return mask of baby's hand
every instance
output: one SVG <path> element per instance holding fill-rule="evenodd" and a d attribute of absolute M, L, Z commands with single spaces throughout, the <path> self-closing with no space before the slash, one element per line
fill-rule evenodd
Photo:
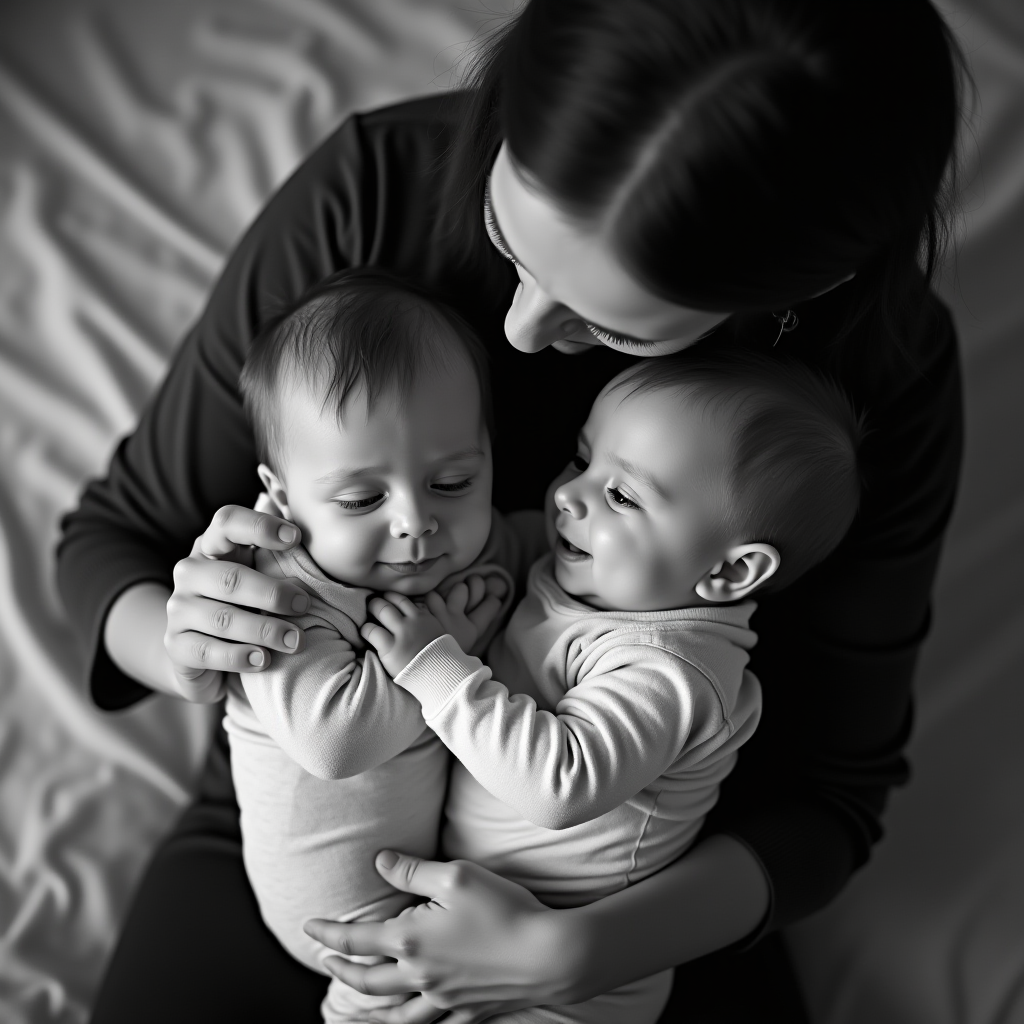
<path fill-rule="evenodd" d="M 440 605 L 435 601 L 429 606 L 451 635 L 457 640 L 464 651 L 470 652 L 500 612 L 503 599 L 508 591 L 505 581 L 495 574 L 484 578 L 475 574 L 454 585 Z M 429 593 L 428 600 L 439 595 Z"/>
<path fill-rule="evenodd" d="M 428 593 L 419 605 L 403 595 L 392 593 L 370 599 L 367 610 L 379 621 L 365 623 L 360 634 L 377 652 L 386 670 L 393 676 L 397 676 L 425 646 L 444 634 L 451 634 L 465 651 L 471 649 L 499 612 L 506 587 L 500 579 L 484 581 L 478 576 L 471 576 L 466 581 L 456 584 L 445 599 L 435 592 Z"/>

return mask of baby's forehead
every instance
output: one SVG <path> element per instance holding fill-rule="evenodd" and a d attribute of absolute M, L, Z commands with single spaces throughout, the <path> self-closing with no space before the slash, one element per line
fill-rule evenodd
<path fill-rule="evenodd" d="M 708 402 L 699 396 L 679 393 L 675 388 L 635 390 L 628 387 L 606 388 L 596 400 L 590 417 L 581 433 L 585 441 L 595 448 L 594 457 L 607 457 L 610 463 L 627 466 L 641 476 L 648 475 L 662 480 L 666 494 L 674 491 L 682 479 L 692 482 L 696 479 L 716 490 L 731 478 L 736 462 L 736 423 L 727 403 Z"/>
<path fill-rule="evenodd" d="M 279 391 L 277 422 L 282 456 L 292 463 L 297 454 L 303 463 L 339 457 L 341 453 L 376 453 L 373 462 L 386 462 L 389 449 L 394 445 L 424 461 L 435 461 L 457 451 L 479 450 L 489 457 L 488 429 L 473 369 L 443 368 L 435 372 L 425 366 L 405 381 L 395 380 L 371 393 L 364 381 L 354 381 L 344 395 L 331 389 L 330 381 L 295 369 Z"/>
<path fill-rule="evenodd" d="M 637 386 L 627 380 L 620 384 L 617 378 L 603 388 L 594 403 L 591 418 L 628 424 L 638 419 L 653 420 L 663 425 L 665 443 L 682 434 L 699 433 L 704 441 L 729 439 L 735 436 L 741 425 L 744 396 L 725 388 L 689 387 L 684 384 L 652 387 Z"/>
<path fill-rule="evenodd" d="M 293 358 L 283 362 L 279 372 L 277 393 L 282 408 L 303 408 L 344 421 L 351 415 L 363 418 L 381 409 L 396 417 L 401 417 L 419 400 L 448 391 L 454 382 L 466 407 L 483 407 L 483 395 L 473 364 L 467 354 L 454 347 L 440 358 L 431 358 L 430 354 L 411 365 L 390 367 L 387 372 L 361 373 L 357 378 L 341 381 L 328 360 L 313 366 L 299 365 Z"/>

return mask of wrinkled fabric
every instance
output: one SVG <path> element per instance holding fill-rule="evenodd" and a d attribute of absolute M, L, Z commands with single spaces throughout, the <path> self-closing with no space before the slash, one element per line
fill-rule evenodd
<path fill-rule="evenodd" d="M 133 425 L 202 304 L 231 246 L 267 198 L 309 150 L 349 112 L 444 88 L 466 41 L 501 18 L 502 0 L 174 0 L 37 0 L 0 5 L 0 1019 L 6 1024 L 78 1024 L 84 1020 L 136 882 L 155 845 L 190 797 L 217 711 L 156 696 L 115 716 L 97 711 L 83 684 L 83 662 L 53 583 L 59 517 L 75 506 L 84 481 L 103 472 L 116 443 Z"/>

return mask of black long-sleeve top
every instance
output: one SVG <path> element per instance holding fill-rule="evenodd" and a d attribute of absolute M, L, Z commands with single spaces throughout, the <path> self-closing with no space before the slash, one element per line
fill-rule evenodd
<path fill-rule="evenodd" d="M 933 295 L 923 298 L 903 354 L 880 362 L 857 353 L 876 351 L 854 332 L 839 363 L 830 343 L 845 313 L 839 289 L 800 308 L 801 325 L 778 342 L 788 354 L 831 371 L 871 420 L 864 451 L 865 485 L 860 512 L 847 540 L 826 561 L 779 594 L 764 593 L 753 624 L 761 638 L 750 663 L 764 690 L 764 713 L 759 730 L 744 750 L 704 830 L 733 834 L 757 856 L 771 884 L 771 907 L 764 929 L 785 925 L 826 904 L 870 853 L 889 789 L 908 775 L 902 753 L 911 725 L 911 672 L 929 621 L 929 594 L 958 479 L 962 432 L 961 387 L 956 341 L 949 314 Z M 67 516 L 58 556 L 59 588 L 87 655 L 93 699 L 104 709 L 123 708 L 150 692 L 115 668 L 101 645 L 104 617 L 121 591 L 144 580 L 171 584 L 171 571 L 222 504 L 252 504 L 259 488 L 253 439 L 235 386 L 249 344 L 265 318 L 329 273 L 348 265 L 380 265 L 419 282 L 426 280 L 446 152 L 465 101 L 457 94 L 448 94 L 350 118 L 312 154 L 270 202 L 238 246 L 135 432 L 119 445 L 106 478 L 89 484 L 78 509 Z M 479 331 L 490 351 L 495 404 L 495 503 L 504 510 L 540 506 L 545 487 L 574 451 L 575 437 L 596 392 L 627 360 L 607 348 L 576 356 L 518 353 L 506 341 L 502 324 L 515 284 L 514 271 L 495 269 L 508 286 L 485 292 L 471 273 L 471 269 L 442 268 L 443 294 Z M 776 323 L 765 314 L 763 332 L 750 332 L 741 343 L 771 349 Z M 488 247 L 472 260 L 502 260 Z"/>

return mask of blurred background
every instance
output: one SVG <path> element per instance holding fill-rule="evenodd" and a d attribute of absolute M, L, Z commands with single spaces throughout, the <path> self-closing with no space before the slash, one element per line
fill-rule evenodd
<path fill-rule="evenodd" d="M 225 255 L 265 200 L 315 144 L 349 113 L 452 86 L 469 43 L 502 22 L 518 0 L 10 0 L 0 3 L 0 1023 L 83 1023 L 134 886 L 154 845 L 186 802 L 209 736 L 211 711 L 158 697 L 118 715 L 97 713 L 85 693 L 80 660 L 56 596 L 53 557 L 61 514 L 75 505 L 84 480 L 102 472 L 117 440 L 129 431 L 212 284 Z M 977 84 L 973 115 L 963 132 L 965 210 L 941 286 L 959 325 L 967 384 L 968 458 L 937 588 L 934 627 L 918 672 L 913 783 L 892 799 L 884 843 L 835 904 L 788 935 L 815 1024 L 1009 1024 L 1024 1022 L 1024 676 L 1024 290 L 1024 5 L 1018 0 L 944 0 L 941 6 L 967 52 Z"/>

